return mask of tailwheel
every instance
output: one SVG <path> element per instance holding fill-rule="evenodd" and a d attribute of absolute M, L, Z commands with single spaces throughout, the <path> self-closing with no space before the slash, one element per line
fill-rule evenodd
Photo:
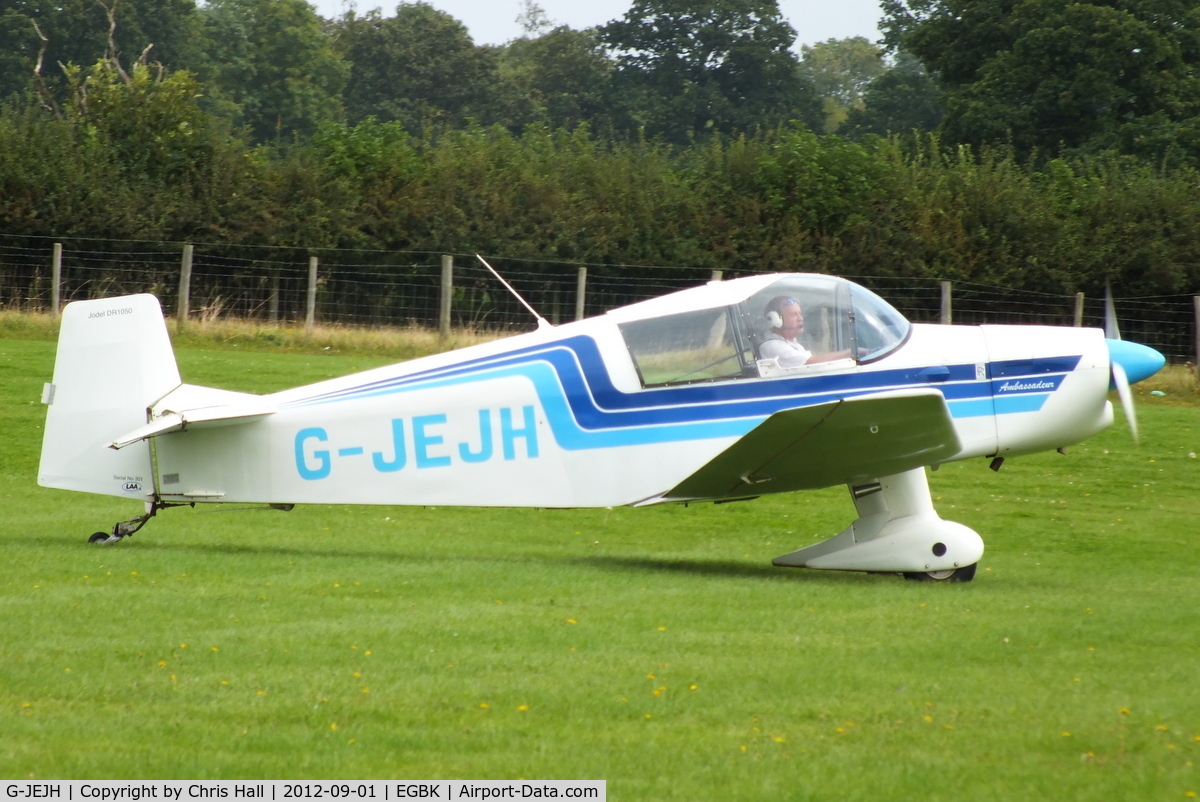
<path fill-rule="evenodd" d="M 156 514 L 159 509 L 164 509 L 170 506 L 181 506 L 166 504 L 157 501 L 146 503 L 147 513 L 113 525 L 112 533 L 98 532 L 93 533 L 88 539 L 88 544 L 105 543 L 116 543 L 127 537 L 131 536 L 140 530 Z"/>
<path fill-rule="evenodd" d="M 904 572 L 904 576 L 907 580 L 925 582 L 970 582 L 976 575 L 977 563 L 959 568 L 925 572 Z"/>

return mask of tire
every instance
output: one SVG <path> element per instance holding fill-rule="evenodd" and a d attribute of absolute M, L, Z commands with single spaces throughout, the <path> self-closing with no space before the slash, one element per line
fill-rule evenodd
<path fill-rule="evenodd" d="M 905 572 L 904 576 L 907 580 L 923 582 L 954 582 L 959 583 L 973 581 L 977 568 L 977 563 L 951 570 L 924 572 Z"/>

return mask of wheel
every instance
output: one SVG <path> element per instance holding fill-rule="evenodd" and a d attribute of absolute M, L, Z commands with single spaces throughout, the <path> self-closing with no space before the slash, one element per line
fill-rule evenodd
<path fill-rule="evenodd" d="M 105 532 L 94 532 L 88 539 L 88 543 L 91 544 L 103 542 L 109 538 L 109 534 Z"/>
<path fill-rule="evenodd" d="M 970 582 L 976 575 L 977 563 L 955 569 L 925 572 L 905 572 L 904 577 L 908 580 L 926 582 Z"/>

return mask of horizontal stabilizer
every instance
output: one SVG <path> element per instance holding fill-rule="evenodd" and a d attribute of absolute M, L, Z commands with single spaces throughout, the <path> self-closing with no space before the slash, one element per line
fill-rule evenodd
<path fill-rule="evenodd" d="M 120 449 L 149 438 L 191 428 L 233 425 L 244 423 L 274 414 L 274 409 L 259 407 L 220 406 L 166 413 L 145 425 L 116 438 L 108 447 L 115 449 Z"/>
<path fill-rule="evenodd" d="M 880 393 L 777 412 L 666 494 L 664 500 L 741 498 L 763 494 L 859 483 L 949 459 L 962 449 L 943 395 L 933 388 Z"/>

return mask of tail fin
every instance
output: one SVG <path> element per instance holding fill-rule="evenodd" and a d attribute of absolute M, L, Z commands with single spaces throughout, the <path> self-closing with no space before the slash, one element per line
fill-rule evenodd
<path fill-rule="evenodd" d="M 72 303 L 64 308 L 52 384 L 47 385 L 42 399 L 48 408 L 38 479 L 39 485 L 151 501 L 155 494 L 150 444 L 144 443 L 118 451 L 108 447 L 115 438 L 148 423 L 148 407 L 180 385 L 180 378 L 159 302 L 153 295 L 144 294 Z"/>

